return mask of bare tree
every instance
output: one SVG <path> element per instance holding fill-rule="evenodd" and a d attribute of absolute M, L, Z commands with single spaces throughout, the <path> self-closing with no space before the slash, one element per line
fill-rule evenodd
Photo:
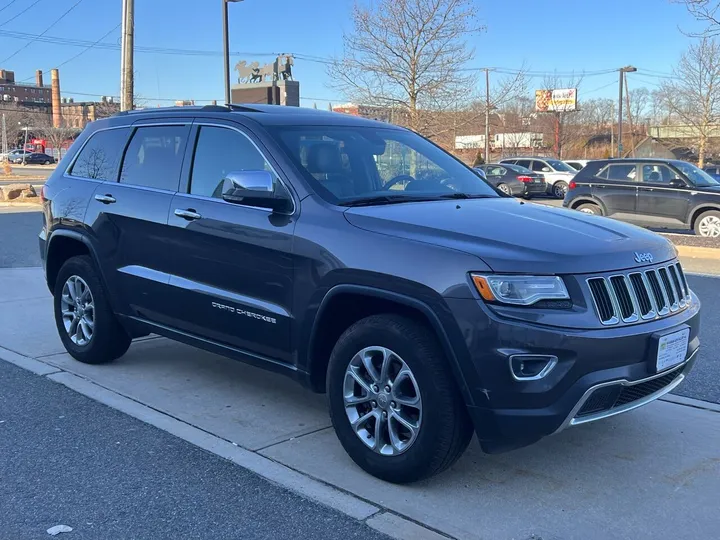
<path fill-rule="evenodd" d="M 696 37 L 712 37 L 720 34 L 720 2 L 713 0 L 672 0 L 676 3 L 680 3 L 684 4 L 692 16 L 699 21 L 705 24 L 705 29 L 701 32 L 690 33 L 689 35 Z"/>
<path fill-rule="evenodd" d="M 552 132 L 552 138 L 555 142 L 554 146 L 556 155 L 559 159 L 563 159 L 563 151 L 565 147 L 571 144 L 576 143 L 582 138 L 582 129 L 579 129 L 573 116 L 577 114 L 575 110 L 560 110 L 546 115 L 553 117 L 546 119 L 545 130 Z M 583 74 L 562 77 L 555 74 L 544 78 L 542 89 L 547 90 L 571 88 L 578 89 L 583 81 Z"/>
<path fill-rule="evenodd" d="M 433 119 L 423 117 L 422 111 L 446 110 L 471 101 L 469 89 L 474 87 L 475 75 L 464 70 L 466 65 L 473 56 L 465 41 L 466 37 L 480 30 L 473 0 L 380 0 L 369 6 L 358 4 L 354 6 L 352 17 L 354 27 L 353 32 L 344 36 L 344 56 L 334 60 L 328 70 L 337 88 L 354 101 L 364 104 L 388 107 L 399 110 L 401 119 L 405 115 L 409 128 L 421 132 Z"/>
<path fill-rule="evenodd" d="M 56 128 L 50 125 L 34 128 L 34 132 L 39 136 L 45 139 L 49 144 L 49 146 L 56 150 L 57 153 L 55 157 L 60 160 L 62 156 L 62 150 L 64 143 L 75 136 L 80 131 L 76 128 L 70 127 L 60 127 Z"/>
<path fill-rule="evenodd" d="M 705 37 L 691 46 L 683 55 L 678 65 L 673 71 L 674 78 L 663 83 L 661 87 L 661 97 L 670 113 L 676 115 L 685 126 L 689 134 L 697 138 L 699 167 L 703 167 L 709 137 L 718 135 L 717 124 L 720 119 L 720 46 L 714 39 Z"/>
<path fill-rule="evenodd" d="M 628 111 L 634 125 L 638 125 L 646 122 L 650 113 L 651 104 L 652 98 L 651 93 L 646 87 L 640 87 L 629 91 L 630 110 Z"/>

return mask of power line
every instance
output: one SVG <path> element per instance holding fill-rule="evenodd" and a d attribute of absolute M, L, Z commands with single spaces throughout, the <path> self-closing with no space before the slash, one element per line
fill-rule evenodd
<path fill-rule="evenodd" d="M 0 62 L 0 64 L 3 64 L 14 57 L 32 44 L 37 41 L 37 39 L 43 36 L 78 6 L 83 0 L 77 0 L 76 2 L 49 26 L 36 38 L 29 41 L 9 56 Z"/>
<path fill-rule="evenodd" d="M 13 17 L 2 23 L 0 23 L 0 27 L 1 27 L 9 23 L 18 18 L 31 9 L 42 0 L 36 0 L 36 1 L 32 3 L 32 4 L 22 11 L 17 14 Z"/>
<path fill-rule="evenodd" d="M 87 40 L 60 37 L 56 36 L 47 36 L 23 32 L 0 30 L 0 36 L 14 39 L 25 40 L 35 39 L 40 42 L 61 45 L 81 47 L 86 47 L 92 44 L 95 48 L 107 50 L 119 50 L 121 46 L 117 43 L 101 42 L 91 42 Z M 191 56 L 222 56 L 222 51 L 167 48 L 163 47 L 135 46 L 135 52 Z M 240 56 L 244 55 L 253 56 L 277 56 L 282 53 L 272 52 L 264 52 L 230 51 L 231 56 Z"/>
<path fill-rule="evenodd" d="M 54 68 L 59 68 L 65 65 L 79 57 L 84 54 L 91 49 L 97 44 L 121 27 L 121 24 L 119 24 L 105 34 L 95 42 L 89 45 L 80 52 L 61 63 Z M 32 76 L 25 79 L 22 79 L 21 82 L 33 80 Z M 47 74 L 52 68 L 43 71 L 43 74 Z"/>
<path fill-rule="evenodd" d="M 12 6 L 12 5 L 18 1 L 19 0 L 11 0 L 5 7 L 1 8 L 0 7 L 0 12 L 1 12 L 7 9 Z"/>

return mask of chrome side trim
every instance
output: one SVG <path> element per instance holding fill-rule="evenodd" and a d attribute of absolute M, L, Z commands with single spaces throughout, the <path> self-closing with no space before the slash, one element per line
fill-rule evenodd
<path fill-rule="evenodd" d="M 228 302 L 232 302 L 246 306 L 258 309 L 287 318 L 291 316 L 288 311 L 279 305 L 229 291 L 175 275 L 170 275 L 169 286 L 178 288 L 208 296 Z"/>
<path fill-rule="evenodd" d="M 159 283 L 167 284 L 170 278 L 170 274 L 139 265 L 129 265 L 124 267 L 119 268 L 118 271 L 119 272 Z"/>
<path fill-rule="evenodd" d="M 566 419 L 555 432 L 555 434 L 569 427 L 599 420 L 627 412 L 645 405 L 661 397 L 676 388 L 685 378 L 692 361 L 699 350 L 699 346 L 685 361 L 662 372 L 636 381 L 629 381 L 625 379 L 609 381 L 593 386 L 585 392 Z M 576 419 L 575 416 L 589 398 L 593 392 L 601 388 L 617 385 L 622 386 L 634 386 L 663 376 L 674 370 L 678 370 L 679 374 L 675 380 L 661 389 L 638 400 L 613 408 Z"/>

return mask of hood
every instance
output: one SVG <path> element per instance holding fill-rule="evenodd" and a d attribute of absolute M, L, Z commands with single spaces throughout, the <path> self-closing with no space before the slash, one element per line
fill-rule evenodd
<path fill-rule="evenodd" d="M 345 212 L 346 219 L 355 227 L 378 233 L 443 246 L 478 256 L 495 272 L 553 274 L 597 273 L 638 267 L 649 263 L 637 264 L 635 253 L 650 253 L 655 264 L 674 258 L 677 254 L 674 246 L 664 238 L 647 230 L 613 220 L 569 210 L 522 202 L 509 198 L 450 200 L 352 208 Z"/>

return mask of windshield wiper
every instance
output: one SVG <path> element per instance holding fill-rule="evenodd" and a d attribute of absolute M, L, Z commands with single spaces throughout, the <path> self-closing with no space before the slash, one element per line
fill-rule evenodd
<path fill-rule="evenodd" d="M 493 198 L 501 198 L 496 195 L 482 194 L 470 194 L 459 192 L 454 192 L 452 193 L 448 193 L 435 196 L 433 199 L 470 199 Z"/>
<path fill-rule="evenodd" d="M 460 192 L 447 193 L 434 195 L 426 195 L 424 196 L 419 194 L 415 196 L 405 195 L 386 195 L 362 198 L 339 203 L 339 205 L 349 207 L 378 205 L 395 204 L 407 202 L 424 202 L 441 200 L 446 199 L 465 199 L 488 198 L 501 198 L 495 195 L 489 195 L 481 194 L 473 195 Z"/>
<path fill-rule="evenodd" d="M 384 195 L 380 196 L 377 196 L 361 198 L 342 202 L 338 204 L 342 206 L 352 207 L 391 204 L 395 204 L 403 202 L 409 202 L 418 200 L 422 200 L 415 197 L 411 197 L 400 195 Z"/>

